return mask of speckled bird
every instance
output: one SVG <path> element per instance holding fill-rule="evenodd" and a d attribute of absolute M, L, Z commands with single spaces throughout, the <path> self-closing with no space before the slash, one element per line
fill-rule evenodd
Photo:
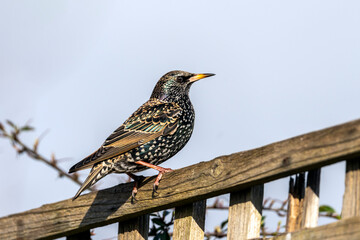
<path fill-rule="evenodd" d="M 108 137 L 98 150 L 70 168 L 69 173 L 92 167 L 89 175 L 74 197 L 73 200 L 80 196 L 81 192 L 95 184 L 98 180 L 111 173 L 125 173 L 135 180 L 135 184 L 132 194 L 133 198 L 137 191 L 137 184 L 139 177 L 133 174 L 151 167 L 159 172 L 154 184 L 154 190 L 155 192 L 164 173 L 172 171 L 173 169 L 157 166 L 173 156 L 182 149 L 189 140 L 193 131 L 195 115 L 193 107 L 189 97 L 189 90 L 192 84 L 198 80 L 215 75 L 210 73 L 200 74 L 195 74 L 183 71 L 171 71 L 160 78 L 155 87 L 149 100 L 138 109 L 118 128 Z"/>

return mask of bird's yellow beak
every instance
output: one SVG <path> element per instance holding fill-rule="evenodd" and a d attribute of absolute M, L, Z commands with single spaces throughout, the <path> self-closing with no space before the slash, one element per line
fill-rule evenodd
<path fill-rule="evenodd" d="M 201 74 L 197 74 L 195 75 L 190 78 L 189 79 L 190 83 L 197 81 L 204 78 L 213 76 L 216 74 L 210 73 L 203 73 Z"/>

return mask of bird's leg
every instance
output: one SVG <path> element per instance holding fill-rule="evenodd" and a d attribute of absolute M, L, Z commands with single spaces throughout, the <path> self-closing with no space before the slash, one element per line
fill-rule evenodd
<path fill-rule="evenodd" d="M 128 176 L 134 180 L 134 184 L 132 192 L 132 198 L 135 199 L 135 195 L 136 195 L 138 191 L 138 187 L 139 183 L 145 178 L 142 176 L 138 176 L 131 173 L 126 173 Z"/>
<path fill-rule="evenodd" d="M 160 172 L 159 173 L 158 176 L 157 176 L 153 186 L 153 188 L 154 191 L 155 193 L 159 185 L 159 183 L 164 173 L 169 172 L 175 171 L 170 168 L 165 168 L 154 165 L 140 160 L 140 161 L 135 162 L 135 163 L 151 168 L 156 170 Z"/>

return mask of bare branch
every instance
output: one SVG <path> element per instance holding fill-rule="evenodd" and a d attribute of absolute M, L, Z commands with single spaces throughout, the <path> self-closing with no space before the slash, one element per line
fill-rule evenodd
<path fill-rule="evenodd" d="M 283 217 L 285 217 L 287 213 L 287 208 L 286 206 L 288 201 L 287 199 L 283 201 L 278 199 L 277 199 L 268 198 L 264 200 L 263 206 L 263 210 L 267 211 L 271 211 L 275 212 L 278 216 Z M 207 209 L 211 209 L 228 210 L 229 207 L 223 205 L 219 198 L 216 198 L 214 203 L 211 205 L 207 206 Z M 320 212 L 319 215 L 321 217 L 326 217 L 333 218 L 338 220 L 340 218 L 340 214 L 339 214 L 335 212 L 334 213 L 330 212 Z M 281 205 L 278 207 L 274 207 L 274 205 Z"/>
<path fill-rule="evenodd" d="M 18 154 L 26 153 L 30 158 L 40 161 L 44 163 L 57 171 L 60 177 L 65 177 L 71 180 L 77 184 L 81 186 L 82 182 L 78 179 L 79 175 L 75 173 L 71 175 L 69 174 L 58 166 L 58 161 L 53 153 L 49 159 L 43 156 L 38 153 L 39 138 L 36 138 L 32 148 L 28 146 L 20 140 L 19 136 L 22 132 L 26 131 L 30 131 L 34 129 L 33 127 L 26 125 L 22 127 L 18 127 L 11 121 L 7 119 L 7 123 L 12 129 L 9 133 L 0 121 L 0 137 L 6 138 L 10 140 L 12 146 Z M 88 190 L 94 191 L 94 188 Z"/>

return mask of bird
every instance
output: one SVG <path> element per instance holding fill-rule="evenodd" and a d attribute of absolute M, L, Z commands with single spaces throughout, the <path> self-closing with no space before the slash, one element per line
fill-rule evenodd
<path fill-rule="evenodd" d="M 107 175 L 113 173 L 125 173 L 135 181 L 131 196 L 135 197 L 137 190 L 137 185 L 142 178 L 134 173 L 151 168 L 159 172 L 153 185 L 153 190 L 156 192 L 163 174 L 169 172 L 174 171 L 170 168 L 165 168 L 157 166 L 172 157 L 182 149 L 189 140 L 192 134 L 194 126 L 195 114 L 194 109 L 189 97 L 189 90 L 193 83 L 201 79 L 213 76 L 216 74 L 208 73 L 197 74 L 176 70 L 167 73 L 160 78 L 154 88 L 149 100 L 142 105 L 119 127 L 104 141 L 100 148 L 70 168 L 69 173 L 73 173 L 80 170 L 91 168 L 90 173 L 73 198 L 74 200 L 86 189 L 92 186 L 98 181 Z"/>

